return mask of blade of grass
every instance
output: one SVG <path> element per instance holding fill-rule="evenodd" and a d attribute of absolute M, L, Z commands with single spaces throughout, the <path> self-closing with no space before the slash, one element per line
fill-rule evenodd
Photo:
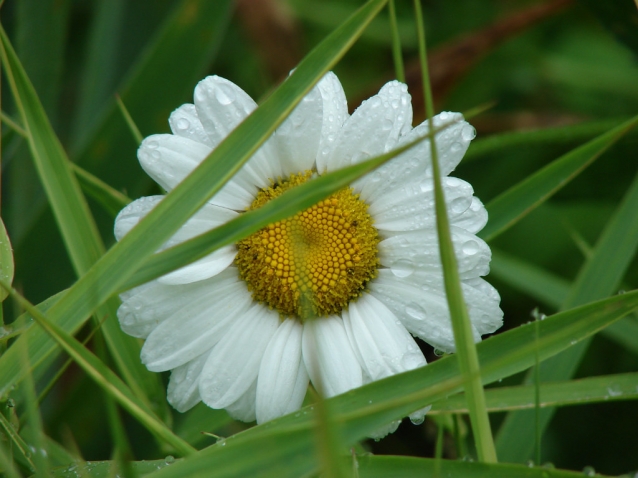
<path fill-rule="evenodd" d="M 18 301 L 22 307 L 32 315 L 40 327 L 45 330 L 98 385 L 150 431 L 154 436 L 170 445 L 183 455 L 189 455 L 197 451 L 176 435 L 150 411 L 145 403 L 133 394 L 126 384 L 97 357 L 87 349 L 78 341 L 53 322 L 11 288 L 8 284 L 0 281 L 0 286 L 9 291 L 14 299 Z"/>
<path fill-rule="evenodd" d="M 389 12 L 392 41 L 392 49 L 396 79 L 405 84 L 405 71 L 402 54 L 401 41 L 399 34 L 394 0 L 389 0 L 388 4 Z"/>
<path fill-rule="evenodd" d="M 1 217 L 0 218 L 0 279 L 8 283 L 12 283 L 14 275 L 14 263 L 11 245 L 7 232 Z M 7 295 L 3 290 L 0 294 L 0 303 L 5 299 Z M 3 325 L 1 308 L 0 304 L 0 327 L 4 326 Z"/>
<path fill-rule="evenodd" d="M 485 206 L 491 219 L 478 235 L 486 241 L 490 241 L 513 225 L 554 194 L 581 172 L 626 133 L 638 123 L 638 115 L 624 123 L 564 155 L 518 184 L 509 189 L 491 201 Z"/>
<path fill-rule="evenodd" d="M 127 125 L 136 143 L 139 144 L 143 141 L 143 137 L 139 129 L 135 123 L 130 113 L 119 95 L 116 95 L 116 102 L 119 109 L 126 122 Z"/>
<path fill-rule="evenodd" d="M 141 264 L 157 249 L 229 179 L 272 133 L 316 82 L 341 58 L 371 20 L 385 4 L 385 0 L 371 0 L 312 51 L 280 88 L 276 91 L 242 123 L 179 185 L 125 237 L 105 254 L 48 312 L 49 318 L 67 332 L 72 333 L 78 329 L 98 306 L 119 289 Z M 35 328 L 31 328 L 17 340 L 30 341 L 31 360 L 34 365 L 41 362 L 55 350 L 55 343 Z M 0 359 L 0 394 L 21 379 L 22 372 L 17 365 L 12 346 Z"/>
<path fill-rule="evenodd" d="M 479 460 L 483 462 L 494 463 L 497 459 L 489 418 L 486 410 L 484 393 L 480 377 L 480 368 L 469 317 L 461 288 L 457 262 L 451 238 L 449 219 L 447 213 L 435 140 L 433 137 L 430 142 L 435 198 L 436 219 L 440 253 L 446 294 L 454 335 L 455 346 L 460 368 L 464 378 L 464 383 L 474 438 Z M 430 129 L 433 129 L 434 106 L 431 92 L 426 52 L 426 43 L 423 17 L 419 0 L 414 0 L 414 4 L 419 44 L 419 55 L 421 68 L 426 115 L 428 119 Z"/>
<path fill-rule="evenodd" d="M 25 463 L 28 467 L 32 474 L 35 472 L 36 468 L 33 462 L 29 446 L 21 436 L 17 432 L 13 425 L 5 417 L 3 413 L 0 413 L 0 426 L 3 429 L 8 441 L 12 442 L 15 452 L 20 456 L 17 459 Z"/>
<path fill-rule="evenodd" d="M 635 219 L 635 213 L 638 208 L 638 174 L 614 214 L 606 225 L 595 247 L 592 255 L 585 263 L 572 286 L 568 295 L 562 305 L 563 310 L 580 305 L 588 301 L 599 299 L 616 291 L 638 247 L 638 223 Z M 524 411 L 509 413 L 497 435 L 497 447 L 507 461 L 522 462 L 528 459 L 534 441 L 528 431 L 531 426 L 529 414 Z M 587 349 L 590 341 L 585 341 L 560 356 L 543 364 L 541 368 L 541 378 L 543 382 L 566 380 L 573 376 Z M 552 409 L 541 412 L 541 425 L 544 430 L 553 416 Z"/>
<path fill-rule="evenodd" d="M 418 478 L 426 476 L 462 477 L 473 478 L 493 478 L 497 477 L 518 478 L 583 478 L 583 472 L 553 469 L 549 470 L 541 467 L 535 468 L 530 468 L 524 465 L 475 463 L 458 460 L 442 460 L 438 462 L 434 459 L 398 456 L 363 456 L 359 458 L 361 478 Z M 437 467 L 440 467 L 440 475 L 435 474 Z"/>
<path fill-rule="evenodd" d="M 638 381 L 638 373 L 625 373 L 558 382 L 543 383 L 541 387 L 540 408 L 568 406 L 623 400 L 634 400 L 638 398 L 638 391 L 635 386 Z M 535 408 L 535 385 L 530 384 L 513 387 L 500 387 L 486 390 L 486 402 L 490 412 L 499 412 L 511 410 L 530 409 Z M 430 414 L 450 413 L 468 413 L 464 398 L 460 395 L 455 395 L 447 399 L 436 402 L 431 409 Z"/>

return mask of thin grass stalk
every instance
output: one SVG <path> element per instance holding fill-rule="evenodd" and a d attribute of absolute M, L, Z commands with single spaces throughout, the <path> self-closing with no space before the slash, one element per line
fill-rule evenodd
<path fill-rule="evenodd" d="M 534 365 L 534 411 L 536 415 L 536 465 L 541 466 L 541 437 L 543 433 L 541 426 L 541 370 L 540 359 L 538 355 L 538 347 L 536 350 L 536 365 Z M 539 327 L 539 321 L 543 317 L 539 314 L 537 314 L 536 319 L 534 323 L 534 327 L 536 335 L 536 342 L 538 345 L 538 339 L 540 334 Z"/>
<path fill-rule="evenodd" d="M 396 79 L 405 84 L 405 72 L 402 54 L 402 50 L 397 21 L 395 6 L 394 0 L 389 0 L 388 4 L 390 20 L 392 40 L 392 49 Z"/>
<path fill-rule="evenodd" d="M 461 289 L 457 263 L 451 239 L 449 224 L 441 182 L 437 151 L 434 136 L 430 142 L 432 160 L 437 226 L 441 259 L 443 267 L 445 288 L 451 317 L 459 366 L 464 380 L 470 418 L 479 461 L 493 463 L 497 462 L 496 453 L 480 377 L 480 367 L 467 310 Z M 433 120 L 434 108 L 429 79 L 426 51 L 426 42 L 422 11 L 419 0 L 414 0 L 414 4 L 417 28 L 425 107 L 431 131 L 434 127 Z"/>

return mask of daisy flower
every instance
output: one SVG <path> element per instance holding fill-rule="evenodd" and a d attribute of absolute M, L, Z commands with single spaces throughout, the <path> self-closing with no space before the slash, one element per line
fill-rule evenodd
<path fill-rule="evenodd" d="M 140 360 L 154 372 L 171 371 L 167 400 L 182 413 L 202 401 L 211 408 L 224 409 L 236 419 L 261 423 L 299 409 L 310 382 L 327 398 L 376 380 L 427 364 L 413 335 L 446 352 L 454 351 L 454 340 L 444 287 L 435 220 L 430 147 L 427 140 L 310 208 L 160 278 L 125 293 L 118 315 L 123 331 L 145 340 Z M 307 95 L 243 168 L 162 247 L 169 247 L 207 231 L 265 203 L 310 179 L 386 152 L 428 133 L 427 122 L 412 129 L 411 98 L 405 85 L 393 80 L 349 116 L 344 92 L 337 77 L 329 72 Z M 487 222 L 487 212 L 467 182 L 448 175 L 460 161 L 476 133 L 459 113 L 442 113 L 433 119 L 435 125 L 454 123 L 435 136 L 442 170 L 442 179 L 460 275 L 476 342 L 502 325 L 499 294 L 481 277 L 489 273 L 490 248 L 475 235 Z M 156 134 L 145 139 L 137 152 L 141 166 L 162 188 L 169 192 L 205 158 L 257 105 L 234 83 L 212 75 L 196 85 L 193 104 L 181 105 L 169 118 L 172 134 Z M 115 236 L 119 240 L 165 197 L 153 196 L 138 199 L 122 210 L 115 221 Z"/>

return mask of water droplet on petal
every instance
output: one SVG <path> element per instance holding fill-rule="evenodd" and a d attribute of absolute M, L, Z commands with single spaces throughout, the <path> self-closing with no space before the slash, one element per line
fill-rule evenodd
<path fill-rule="evenodd" d="M 179 130 L 187 130 L 190 126 L 190 122 L 185 118 L 179 118 L 176 125 Z"/>
<path fill-rule="evenodd" d="M 400 259 L 396 261 L 391 265 L 391 270 L 396 277 L 403 278 L 410 276 L 414 272 L 415 268 L 414 264 L 412 262 L 405 259 Z"/>
<path fill-rule="evenodd" d="M 236 96 L 235 92 L 232 88 L 227 85 L 221 84 L 217 84 L 214 91 L 215 97 L 220 104 L 225 105 L 229 105 L 235 100 Z"/>
<path fill-rule="evenodd" d="M 425 320 L 427 315 L 424 309 L 419 304 L 412 302 L 406 306 L 405 311 L 408 315 L 416 319 L 421 320 Z"/>
<path fill-rule="evenodd" d="M 462 247 L 462 251 L 467 255 L 469 256 L 474 255 L 479 251 L 479 246 L 477 242 L 473 240 L 469 240 L 464 243 Z"/>
<path fill-rule="evenodd" d="M 159 151 L 155 150 L 152 150 L 150 154 L 152 158 L 157 160 L 161 159 L 161 154 Z"/>
<path fill-rule="evenodd" d="M 149 141 L 146 143 L 146 147 L 150 149 L 156 149 L 159 147 L 159 143 L 156 141 Z"/>
<path fill-rule="evenodd" d="M 459 197 L 451 201 L 450 206 L 451 211 L 456 214 L 460 214 L 467 210 L 469 206 L 469 202 L 471 199 L 463 197 Z"/>
<path fill-rule="evenodd" d="M 468 124 L 468 125 L 463 126 L 462 130 L 461 131 L 461 136 L 464 140 L 469 141 L 475 138 L 476 136 L 476 131 L 474 127 Z"/>
<path fill-rule="evenodd" d="M 462 146 L 460 143 L 456 142 L 451 145 L 450 150 L 453 153 L 457 153 L 462 150 Z"/>

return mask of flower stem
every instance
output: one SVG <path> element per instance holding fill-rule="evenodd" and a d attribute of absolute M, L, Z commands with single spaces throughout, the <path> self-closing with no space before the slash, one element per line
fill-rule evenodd
<path fill-rule="evenodd" d="M 444 281 L 455 339 L 456 351 L 462 376 L 464 377 L 466 396 L 474 438 L 479 460 L 483 462 L 492 463 L 497 462 L 497 458 L 480 376 L 480 368 L 470 322 L 461 288 L 456 258 L 451 239 L 449 224 L 441 182 L 437 151 L 434 136 L 430 142 L 434 184 L 437 225 L 441 258 L 444 274 Z M 430 85 L 426 53 L 426 45 L 422 11 L 419 0 L 414 0 L 414 5 L 416 18 L 426 115 L 428 118 L 430 131 L 434 130 L 433 119 L 434 109 Z"/>

